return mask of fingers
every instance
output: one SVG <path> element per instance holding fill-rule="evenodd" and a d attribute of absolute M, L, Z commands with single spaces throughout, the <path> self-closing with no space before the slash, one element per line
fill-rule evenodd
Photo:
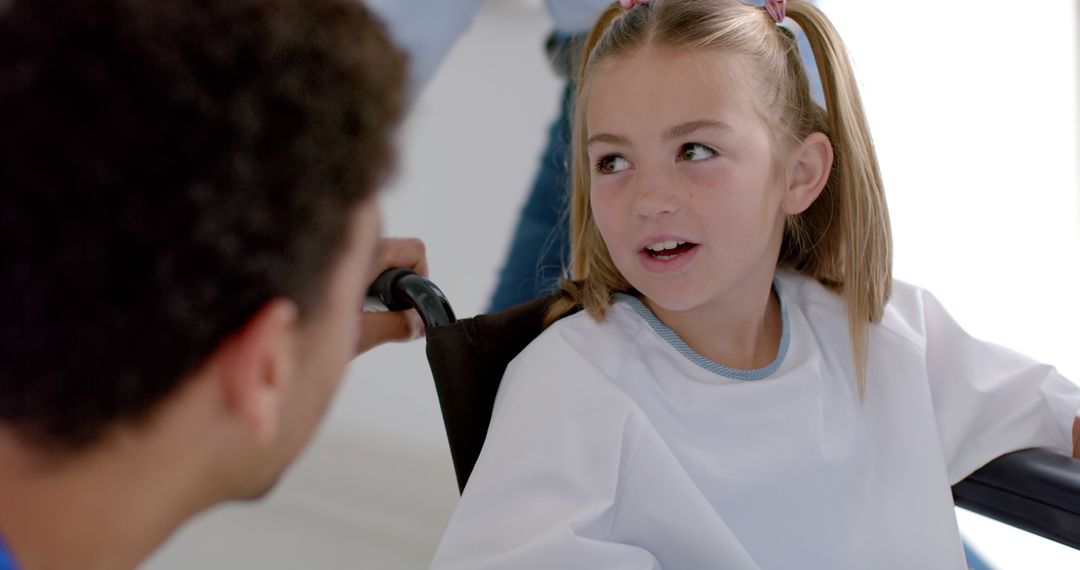
<path fill-rule="evenodd" d="M 358 355 L 386 342 L 405 342 L 424 336 L 424 325 L 415 310 L 389 312 L 362 312 L 360 316 L 360 336 L 357 347 Z M 378 275 L 390 268 L 408 268 L 425 277 L 429 276 L 425 244 L 418 238 L 380 238 L 374 264 L 374 275 Z"/>
<path fill-rule="evenodd" d="M 379 251 L 377 257 L 377 274 L 391 268 L 408 268 L 425 277 L 428 277 L 428 267 L 425 244 L 418 238 L 381 238 L 379 245 Z"/>
<path fill-rule="evenodd" d="M 1073 458 L 1080 459 L 1080 417 L 1076 417 L 1074 421 L 1072 432 L 1073 436 Z"/>
<path fill-rule="evenodd" d="M 357 354 L 361 354 L 374 347 L 389 342 L 407 342 L 424 336 L 425 330 L 423 323 L 415 310 L 396 312 L 363 312 L 360 317 L 360 332 L 357 350 Z"/>

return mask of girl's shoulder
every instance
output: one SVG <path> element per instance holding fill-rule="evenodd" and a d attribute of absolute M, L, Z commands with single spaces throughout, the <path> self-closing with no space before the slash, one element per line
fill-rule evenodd
<path fill-rule="evenodd" d="M 871 326 L 872 334 L 876 333 L 894 336 L 921 347 L 926 343 L 926 322 L 928 314 L 943 313 L 944 309 L 932 294 L 925 289 L 898 279 L 893 279 L 890 296 L 886 304 L 881 321 Z M 803 313 L 809 323 L 843 329 L 847 326 L 847 311 L 844 299 L 838 292 L 825 286 L 814 279 L 787 269 L 777 270 L 777 280 L 788 308 Z"/>
<path fill-rule="evenodd" d="M 517 360 L 550 366 L 553 358 L 566 359 L 580 363 L 585 362 L 609 378 L 616 377 L 626 357 L 636 344 L 636 337 L 641 332 L 643 323 L 633 317 L 623 304 L 616 302 L 611 306 L 602 319 L 597 319 L 583 311 L 563 318 L 550 326 L 521 352 Z"/>
<path fill-rule="evenodd" d="M 635 344 L 633 331 L 626 328 L 628 323 L 613 308 L 605 318 L 598 321 L 582 311 L 564 318 L 551 325 L 510 362 L 506 369 L 498 390 L 493 413 L 492 426 L 504 421 L 507 416 L 537 413 L 546 416 L 542 423 L 546 425 L 559 417 L 568 421 L 585 412 L 594 415 L 602 410 L 620 416 L 637 411 L 639 406 L 618 386 L 616 379 Z"/>

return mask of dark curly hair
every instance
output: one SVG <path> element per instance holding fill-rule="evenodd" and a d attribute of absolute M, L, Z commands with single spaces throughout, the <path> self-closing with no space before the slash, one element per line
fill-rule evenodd
<path fill-rule="evenodd" d="M 0 6 L 0 422 L 34 444 L 76 450 L 96 442 L 110 425 L 144 418 L 229 335 L 274 296 L 290 297 L 305 311 L 318 301 L 326 276 L 343 251 L 350 210 L 373 193 L 392 168 L 392 136 L 402 113 L 405 56 L 390 44 L 383 26 L 357 0 L 14 0 Z"/>

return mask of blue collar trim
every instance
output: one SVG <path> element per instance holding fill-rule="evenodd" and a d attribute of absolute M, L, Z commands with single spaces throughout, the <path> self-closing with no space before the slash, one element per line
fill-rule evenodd
<path fill-rule="evenodd" d="M 657 334 L 691 362 L 712 373 L 736 380 L 749 381 L 763 379 L 774 373 L 781 365 L 788 351 L 790 334 L 788 315 L 783 295 L 778 280 L 774 279 L 772 288 L 776 293 L 779 300 L 782 322 L 782 335 L 776 358 L 765 367 L 748 370 L 729 367 L 706 358 L 695 351 L 673 330 L 663 323 L 659 319 L 639 298 L 623 293 L 615 293 L 615 300 L 625 302 L 640 316 L 646 321 Z"/>

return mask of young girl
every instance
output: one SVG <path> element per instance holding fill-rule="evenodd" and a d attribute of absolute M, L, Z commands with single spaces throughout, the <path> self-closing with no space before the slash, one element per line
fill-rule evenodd
<path fill-rule="evenodd" d="M 552 325 L 511 364 L 501 386 L 485 446 L 433 564 L 437 568 L 793 569 L 959 569 L 965 566 L 949 487 L 993 458 L 1026 447 L 1049 447 L 1063 454 L 1074 454 L 1080 390 L 1049 367 L 967 336 L 930 293 L 892 279 L 889 221 L 876 158 L 844 47 L 830 23 L 813 5 L 769 1 L 764 9 L 732 0 L 657 0 L 627 9 L 614 4 L 594 29 L 580 78 L 574 127 L 573 277 L 552 318 L 580 304 L 585 310 Z M 813 103 L 791 32 L 778 25 L 787 16 L 806 32 L 818 63 L 828 111 Z"/>

